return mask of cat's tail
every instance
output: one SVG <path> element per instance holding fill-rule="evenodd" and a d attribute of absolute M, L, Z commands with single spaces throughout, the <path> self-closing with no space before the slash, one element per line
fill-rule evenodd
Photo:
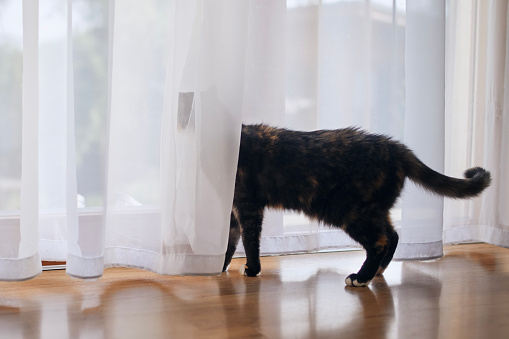
<path fill-rule="evenodd" d="M 439 173 L 430 168 L 417 158 L 414 154 L 410 152 L 411 155 L 406 174 L 411 180 L 422 187 L 426 190 L 438 195 L 451 198 L 464 199 L 474 197 L 478 195 L 491 184 L 491 177 L 490 172 L 480 167 L 475 167 L 465 170 L 464 175 L 465 179 L 452 178 Z"/>

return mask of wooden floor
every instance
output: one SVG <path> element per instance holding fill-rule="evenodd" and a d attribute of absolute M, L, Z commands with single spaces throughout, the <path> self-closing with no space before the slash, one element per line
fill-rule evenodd
<path fill-rule="evenodd" d="M 345 288 L 344 279 L 348 274 L 357 270 L 364 259 L 364 252 L 360 251 L 262 258 L 262 276 L 248 279 L 238 273 L 245 259 L 234 259 L 229 273 L 212 277 L 167 277 L 132 269 L 111 268 L 105 271 L 104 277 L 94 282 L 75 280 L 66 276 L 64 271 L 48 271 L 28 282 L 0 282 L 0 338 L 7 338 L 303 338 L 509 338 L 509 250 L 483 244 L 446 247 L 444 259 L 426 262 L 393 262 L 382 277 L 376 277 L 368 288 Z"/>

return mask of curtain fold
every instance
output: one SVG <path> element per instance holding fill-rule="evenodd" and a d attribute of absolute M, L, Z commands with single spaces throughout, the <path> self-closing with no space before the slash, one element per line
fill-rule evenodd
<path fill-rule="evenodd" d="M 19 173 L 12 173 L 19 181 L 14 184 L 14 202 L 11 206 L 16 208 L 17 202 L 22 217 L 2 223 L 1 227 L 7 237 L 2 241 L 0 264 L 1 278 L 5 280 L 14 280 L 31 278 L 41 273 L 41 264 L 38 245 L 39 235 L 38 228 L 32 227 L 38 223 L 38 209 L 39 205 L 38 192 L 38 129 L 39 113 L 38 100 L 39 96 L 38 55 L 38 2 L 31 0 L 24 0 L 17 9 L 22 11 L 23 37 L 21 44 L 23 52 L 22 61 L 24 72 L 21 81 L 21 106 L 11 108 L 18 109 L 9 113 L 18 113 L 21 117 L 20 122 L 23 133 L 17 136 L 21 142 L 21 161 L 18 168 Z"/>
<path fill-rule="evenodd" d="M 445 56 L 445 39 L 446 5 L 444 0 L 424 1 L 408 1 L 406 5 L 405 48 L 405 90 L 404 141 L 416 154 L 422 161 L 435 170 L 444 173 L 444 167 Z M 427 259 L 442 256 L 443 198 L 431 195 L 407 179 L 401 205 L 402 211 L 401 237 L 395 255 L 395 259 L 408 258 L 418 258 Z"/>

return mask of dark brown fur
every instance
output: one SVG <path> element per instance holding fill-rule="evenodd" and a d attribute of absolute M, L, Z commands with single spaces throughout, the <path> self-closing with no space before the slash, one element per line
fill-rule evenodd
<path fill-rule="evenodd" d="M 265 125 L 244 125 L 242 132 L 228 247 L 223 270 L 227 270 L 241 235 L 246 253 L 245 275 L 256 276 L 261 271 L 259 255 L 261 228 L 265 207 L 272 207 L 300 211 L 328 226 L 340 228 L 363 246 L 367 253 L 366 260 L 358 272 L 347 277 L 346 283 L 353 286 L 366 286 L 377 273 L 381 273 L 391 261 L 398 242 L 398 236 L 391 223 L 389 211 L 400 195 L 407 177 L 427 190 L 438 195 L 454 198 L 467 198 L 476 196 L 490 185 L 490 173 L 481 168 L 472 168 L 465 172 L 465 179 L 450 178 L 432 170 L 421 162 L 406 146 L 383 135 L 370 134 L 354 128 L 300 132 L 275 128 Z"/>

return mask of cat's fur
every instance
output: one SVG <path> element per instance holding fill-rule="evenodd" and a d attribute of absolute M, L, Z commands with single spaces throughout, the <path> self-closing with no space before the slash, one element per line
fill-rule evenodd
<path fill-rule="evenodd" d="M 345 282 L 351 286 L 366 286 L 377 273 L 381 274 L 392 260 L 398 241 L 398 236 L 391 223 L 389 211 L 400 195 L 407 177 L 426 190 L 441 196 L 463 199 L 477 196 L 491 183 L 490 172 L 478 167 L 469 169 L 465 172 L 465 179 L 458 179 L 445 176 L 427 167 L 403 144 L 383 135 L 370 134 L 355 128 L 301 132 L 275 128 L 265 125 L 244 125 L 242 131 L 228 246 L 223 270 L 227 270 L 241 235 L 246 254 L 245 275 L 256 276 L 261 270 L 259 255 L 261 229 L 265 207 L 300 211 L 328 226 L 342 229 L 363 246 L 367 254 L 366 260 L 358 272 L 347 277 Z"/>

